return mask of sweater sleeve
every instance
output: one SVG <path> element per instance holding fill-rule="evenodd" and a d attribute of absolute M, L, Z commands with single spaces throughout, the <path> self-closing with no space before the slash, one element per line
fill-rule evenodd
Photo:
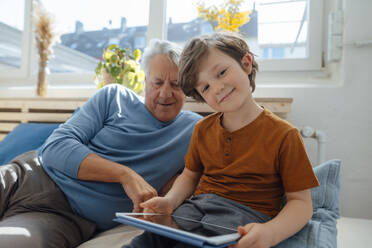
<path fill-rule="evenodd" d="M 73 178 L 77 178 L 77 176 L 80 164 L 85 157 L 93 152 L 87 146 L 91 139 L 101 130 L 108 115 L 110 100 L 113 89 L 112 87 L 104 87 L 93 96 L 67 121 L 54 131 L 44 144 L 40 151 L 40 159 L 44 167 L 47 167 L 52 170 L 57 170 Z"/>

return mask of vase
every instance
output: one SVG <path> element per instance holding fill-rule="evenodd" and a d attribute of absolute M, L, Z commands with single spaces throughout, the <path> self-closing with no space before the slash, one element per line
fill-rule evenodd
<path fill-rule="evenodd" d="M 103 82 L 103 86 L 114 83 L 115 79 L 112 75 L 106 72 L 105 68 L 102 68 L 101 71 Z"/>
<path fill-rule="evenodd" d="M 45 63 L 39 63 L 38 79 L 37 88 L 37 95 L 40 96 L 45 97 L 47 94 L 47 76 L 48 72 L 47 63 L 43 62 Z"/>

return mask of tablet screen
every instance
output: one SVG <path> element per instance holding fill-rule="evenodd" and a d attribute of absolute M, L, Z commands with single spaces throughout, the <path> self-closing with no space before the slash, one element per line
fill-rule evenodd
<path fill-rule="evenodd" d="M 136 218 L 147 221 L 173 228 L 180 230 L 189 232 L 200 235 L 206 237 L 212 237 L 216 236 L 236 233 L 238 231 L 235 229 L 229 228 L 218 225 L 213 224 L 187 218 L 179 216 L 173 215 L 154 214 L 154 215 L 150 214 L 140 215 L 142 214 L 134 215 L 130 214 L 130 216 Z"/>

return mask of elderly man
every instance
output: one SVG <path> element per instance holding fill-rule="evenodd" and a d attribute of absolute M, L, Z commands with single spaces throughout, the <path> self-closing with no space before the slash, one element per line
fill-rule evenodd
<path fill-rule="evenodd" d="M 54 131 L 40 150 L 38 160 L 35 152 L 30 152 L 20 156 L 8 165 L 0 167 L 0 247 L 74 247 L 89 238 L 96 230 L 105 230 L 116 225 L 112 220 L 117 212 L 140 211 L 140 203 L 158 194 L 183 166 L 183 159 L 188 147 L 194 124 L 202 117 L 189 111 L 181 111 L 185 97 L 178 85 L 178 61 L 180 49 L 168 41 L 153 40 L 144 52 L 143 61 L 146 77 L 145 100 L 120 85 L 110 85 L 103 88 L 90 98 L 87 103 L 64 124 Z M 2 231 L 9 227 L 21 229 L 25 231 L 25 236 L 13 235 Z"/>

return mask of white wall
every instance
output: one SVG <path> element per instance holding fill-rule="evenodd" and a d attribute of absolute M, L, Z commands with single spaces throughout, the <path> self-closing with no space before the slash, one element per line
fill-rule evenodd
<path fill-rule="evenodd" d="M 299 127 L 307 125 L 326 131 L 328 138 L 326 159 L 338 158 L 342 160 L 341 189 L 340 199 L 341 205 L 341 214 L 348 217 L 367 218 L 372 219 L 372 115 L 372 45 L 363 47 L 345 46 L 343 52 L 343 57 L 338 70 L 334 71 L 338 78 L 335 82 L 326 82 L 324 86 L 273 87 L 258 86 L 255 96 L 294 97 L 293 106 L 288 118 L 292 123 Z M 344 0 L 345 23 L 344 36 L 344 43 L 363 40 L 372 40 L 372 0 Z M 314 144 L 306 143 L 310 155 L 314 154 Z M 312 155 L 310 160 L 315 161 Z M 258 84 L 260 75 L 258 72 Z"/>

